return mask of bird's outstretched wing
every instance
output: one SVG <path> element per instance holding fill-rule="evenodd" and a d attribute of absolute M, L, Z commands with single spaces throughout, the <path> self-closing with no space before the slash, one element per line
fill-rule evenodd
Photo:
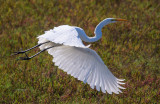
<path fill-rule="evenodd" d="M 73 26 L 65 25 L 60 25 L 62 26 L 54 27 L 55 28 L 48 31 L 45 31 L 45 34 L 38 36 L 38 38 L 44 38 L 50 41 L 58 44 L 62 44 L 71 46 L 80 47 L 86 47 L 83 43 L 79 36 L 77 31 L 76 30 Z"/>
<path fill-rule="evenodd" d="M 96 88 L 99 92 L 101 88 L 101 90 L 104 94 L 107 91 L 110 95 L 113 92 L 117 94 L 122 91 L 119 89 L 125 89 L 118 84 L 125 84 L 119 81 L 125 81 L 122 79 L 118 79 L 111 73 L 107 67 L 103 62 L 100 57 L 95 51 L 88 48 L 75 47 L 62 45 L 62 46 L 55 47 L 51 49 L 48 50 L 48 53 L 54 57 L 53 60 L 53 61 L 57 67 L 58 66 L 61 69 L 79 80 L 89 84 L 93 90 L 96 85 Z"/>

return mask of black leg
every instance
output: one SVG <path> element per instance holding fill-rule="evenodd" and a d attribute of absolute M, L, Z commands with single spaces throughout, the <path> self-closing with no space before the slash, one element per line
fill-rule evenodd
<path fill-rule="evenodd" d="M 26 57 L 19 57 L 21 58 L 17 60 L 28 60 L 34 57 L 48 49 L 53 48 L 55 46 L 50 46 L 52 47 L 49 47 L 45 49 L 42 50 L 34 55 L 30 57 L 29 58 L 26 54 Z"/>
<path fill-rule="evenodd" d="M 11 55 L 15 55 L 19 54 L 24 53 L 33 49 L 42 45 L 46 43 L 49 43 L 51 41 L 46 41 L 48 42 L 41 43 L 37 45 L 26 50 L 22 51 L 13 52 L 13 54 Z"/>

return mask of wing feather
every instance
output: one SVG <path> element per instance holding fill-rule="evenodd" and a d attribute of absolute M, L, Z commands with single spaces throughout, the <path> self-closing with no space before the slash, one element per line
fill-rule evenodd
<path fill-rule="evenodd" d="M 88 48 L 75 47 L 62 45 L 62 46 L 55 47 L 48 50 L 48 53 L 52 55 L 54 57 L 53 60 L 53 61 L 58 67 L 77 79 L 89 84 L 92 89 L 94 89 L 95 86 L 98 91 L 100 91 L 100 88 L 103 93 L 106 93 L 106 91 L 110 94 L 114 93 L 113 92 L 117 94 L 120 92 L 121 94 L 121 90 L 119 89 L 125 89 L 118 84 L 123 84 L 123 83 L 119 81 L 124 81 L 121 79 L 119 79 L 114 76 L 103 62 L 100 57 L 95 51 Z"/>
<path fill-rule="evenodd" d="M 39 36 L 36 38 L 43 38 L 48 40 L 57 44 L 61 44 L 70 46 L 81 47 L 86 47 L 83 43 L 78 34 L 77 29 L 76 31 L 75 27 L 67 25 L 62 25 L 58 27 L 53 27 L 55 28 L 48 31 L 45 31 L 45 34 Z"/>

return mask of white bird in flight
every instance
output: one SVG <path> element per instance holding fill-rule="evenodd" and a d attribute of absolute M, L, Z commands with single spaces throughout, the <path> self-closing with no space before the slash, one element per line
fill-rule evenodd
<path fill-rule="evenodd" d="M 119 79 L 114 76 L 110 71 L 96 52 L 83 44 L 82 40 L 86 42 L 94 42 L 99 40 L 102 36 L 102 34 L 101 29 L 106 25 L 110 23 L 114 23 L 118 21 L 128 21 L 124 19 L 108 18 L 106 18 L 97 25 L 94 32 L 96 36 L 92 37 L 88 37 L 82 28 L 76 27 L 77 26 L 62 25 L 49 30 L 50 31 L 45 31 L 45 33 L 44 34 L 37 37 L 39 40 L 37 45 L 31 48 L 24 51 L 22 51 L 14 52 L 15 56 L 16 54 L 25 53 L 27 57 L 20 57 L 20 60 L 28 60 L 34 57 L 44 51 L 47 50 L 49 54 L 53 56 L 53 60 L 52 60 L 59 69 L 61 69 L 79 80 L 89 84 L 93 90 L 96 86 L 96 90 L 100 91 L 100 88 L 103 93 L 109 92 L 107 93 L 112 94 L 112 92 L 118 94 L 123 92 L 119 89 L 126 89 L 118 84 L 125 84 L 125 83 L 120 82 L 125 80 L 123 79 Z M 37 47 L 39 47 L 41 51 L 30 57 L 27 56 L 26 52 Z"/>

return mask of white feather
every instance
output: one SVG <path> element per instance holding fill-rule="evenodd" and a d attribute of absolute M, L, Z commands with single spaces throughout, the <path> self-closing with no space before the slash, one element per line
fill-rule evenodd
<path fill-rule="evenodd" d="M 96 52 L 88 48 L 84 48 L 68 46 L 59 46 L 48 50 L 49 55 L 50 54 L 54 57 L 53 61 L 58 67 L 66 72 L 72 76 L 76 78 L 79 78 L 77 79 L 85 82 L 83 83 L 87 83 L 92 87 L 90 88 L 94 88 L 95 85 L 97 87 L 95 88 L 99 91 L 101 87 L 102 92 L 104 92 L 105 94 L 106 91 L 111 94 L 113 92 L 118 94 L 118 92 L 122 92 L 118 89 L 121 88 L 118 84 L 120 83 L 121 84 L 117 79 L 108 69 L 102 61 Z M 82 59 L 86 61 L 82 62 Z"/>
<path fill-rule="evenodd" d="M 62 26 L 57 27 L 52 30 L 46 31 L 45 34 L 39 36 L 36 38 L 43 38 L 48 40 L 54 43 L 67 45 L 71 46 L 82 47 L 86 47 L 82 42 L 82 41 L 79 36 L 78 33 L 74 27 L 66 25 L 62 25 Z"/>

